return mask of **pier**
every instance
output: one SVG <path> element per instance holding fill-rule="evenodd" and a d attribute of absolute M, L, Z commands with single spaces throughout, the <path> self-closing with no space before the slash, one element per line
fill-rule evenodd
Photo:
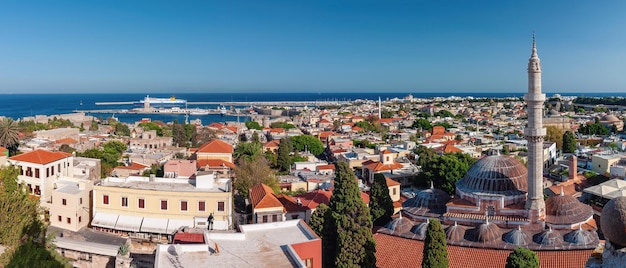
<path fill-rule="evenodd" d="M 213 105 L 232 106 L 236 106 L 240 107 L 245 106 L 290 106 L 295 107 L 312 106 L 337 105 L 341 105 L 351 103 L 351 101 L 338 101 L 329 100 L 325 101 L 265 101 L 232 101 L 218 102 L 214 101 L 204 102 L 198 102 L 188 101 L 186 105 Z M 132 105 L 137 102 L 97 102 L 94 104 L 100 106 L 111 105 Z"/>

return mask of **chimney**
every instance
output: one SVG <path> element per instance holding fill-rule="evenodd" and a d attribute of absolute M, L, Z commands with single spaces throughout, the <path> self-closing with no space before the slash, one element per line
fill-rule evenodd
<path fill-rule="evenodd" d="M 577 176 L 577 158 L 575 155 L 571 155 L 569 159 L 569 180 L 575 179 Z"/>

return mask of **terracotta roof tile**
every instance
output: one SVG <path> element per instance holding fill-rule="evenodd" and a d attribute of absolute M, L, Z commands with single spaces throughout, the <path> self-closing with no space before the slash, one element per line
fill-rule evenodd
<path fill-rule="evenodd" d="M 220 159 L 201 159 L 196 161 L 197 168 L 209 166 L 210 167 L 220 167 L 225 166 L 230 168 L 234 170 L 235 166 L 233 163 Z"/>
<path fill-rule="evenodd" d="M 376 244 L 377 267 L 420 267 L 421 265 L 424 242 L 419 240 L 404 238 L 375 232 L 374 237 Z M 448 245 L 448 253 L 449 267 L 454 268 L 486 268 L 495 267 L 500 268 L 505 266 L 507 257 L 512 250 L 503 250 L 484 248 L 476 248 Z M 584 267 L 593 250 L 589 249 L 587 250 L 551 251 L 536 251 L 540 261 L 540 267 L 545 268 L 580 267 Z"/>
<path fill-rule="evenodd" d="M 148 168 L 148 166 L 138 163 L 134 162 L 130 162 L 132 163 L 128 166 L 118 166 L 114 168 L 118 169 L 122 169 L 135 170 L 139 170 L 143 169 Z"/>
<path fill-rule="evenodd" d="M 71 138 L 65 138 L 57 140 L 54 142 L 57 144 L 74 144 L 78 143 L 77 141 Z"/>
<path fill-rule="evenodd" d="M 398 182 L 392 179 L 388 178 L 386 178 L 386 183 L 388 187 L 395 186 L 399 186 L 402 185 Z"/>
<path fill-rule="evenodd" d="M 233 153 L 233 146 L 229 144 L 218 139 L 214 139 L 214 140 L 208 142 L 203 145 L 199 148 L 197 152 L 206 153 Z"/>
<path fill-rule="evenodd" d="M 272 189 L 268 186 L 264 184 L 257 184 L 250 189 L 250 198 L 252 202 L 252 206 L 254 209 L 265 208 L 273 208 L 280 207 L 284 209 L 282 204 L 274 194 Z"/>
<path fill-rule="evenodd" d="M 68 153 L 62 152 L 52 152 L 40 149 L 22 154 L 17 155 L 10 158 L 9 159 L 16 161 L 20 161 L 38 164 L 46 164 L 66 158 L 73 155 Z"/>

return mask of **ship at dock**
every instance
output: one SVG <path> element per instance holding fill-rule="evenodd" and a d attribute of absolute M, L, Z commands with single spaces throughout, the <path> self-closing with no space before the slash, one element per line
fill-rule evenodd
<path fill-rule="evenodd" d="M 133 103 L 138 106 L 148 107 L 152 107 L 156 108 L 161 107 L 182 107 L 186 105 L 187 104 L 187 100 L 181 99 L 177 99 L 173 96 L 169 98 L 158 98 L 150 97 L 148 94 L 144 99 Z"/>

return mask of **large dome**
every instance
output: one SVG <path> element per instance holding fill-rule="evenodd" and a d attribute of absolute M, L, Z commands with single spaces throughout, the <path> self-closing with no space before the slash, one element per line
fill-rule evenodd
<path fill-rule="evenodd" d="M 403 203 L 403 207 L 409 207 L 426 208 L 432 210 L 437 213 L 441 213 L 445 212 L 446 207 L 446 203 L 450 200 L 450 196 L 445 192 L 441 190 L 431 187 L 431 188 L 418 192 L 416 196 L 408 200 Z"/>
<path fill-rule="evenodd" d="M 464 177 L 459 180 L 456 184 L 457 189 L 469 193 L 482 193 L 507 195 L 505 196 L 523 194 L 527 192 L 527 168 L 517 160 L 508 156 L 495 155 L 482 158 L 473 165 L 470 168 Z"/>

